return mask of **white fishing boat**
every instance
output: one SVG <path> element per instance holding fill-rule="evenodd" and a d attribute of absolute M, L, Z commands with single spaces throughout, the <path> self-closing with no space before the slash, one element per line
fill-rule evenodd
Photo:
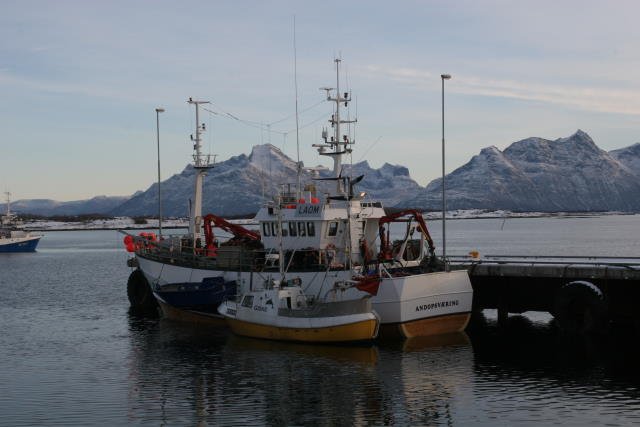
<path fill-rule="evenodd" d="M 220 314 L 224 316 L 233 332 L 238 335 L 256 338 L 290 341 L 322 343 L 320 342 L 357 342 L 373 340 L 377 336 L 379 324 L 378 318 L 372 310 L 369 296 L 358 300 L 351 300 L 339 302 L 323 302 L 304 294 L 298 281 L 294 280 L 287 282 L 267 281 L 264 289 L 247 292 L 240 297 L 238 302 L 231 300 L 224 301 L 218 308 Z"/>
<path fill-rule="evenodd" d="M 23 225 L 16 215 L 11 213 L 10 205 L 11 201 L 10 199 L 11 193 L 6 192 L 7 202 L 5 215 L 0 217 L 0 253 L 30 252 L 34 252 L 42 236 L 39 234 L 34 234 L 28 231 L 24 230 Z"/>
<path fill-rule="evenodd" d="M 230 245 L 214 245 L 210 231 L 201 232 L 205 224 L 200 212 L 202 180 L 197 173 L 190 233 L 178 241 L 169 239 L 151 251 L 135 250 L 138 268 L 132 275 L 146 279 L 130 281 L 130 287 L 151 286 L 160 305 L 169 303 L 156 290 L 176 286 L 195 290 L 208 281 L 215 280 L 222 287 L 233 286 L 236 294 L 244 296 L 263 288 L 262 284 L 269 280 L 300 283 L 301 292 L 328 303 L 358 301 L 370 293 L 372 308 L 380 317 L 380 335 L 398 335 L 404 337 L 425 336 L 464 330 L 470 317 L 473 293 L 467 271 L 449 271 L 446 262 L 436 256 L 435 247 L 420 212 L 410 210 L 387 216 L 381 203 L 369 199 L 365 193 L 355 191 L 357 184 L 364 177 L 351 177 L 343 165 L 343 157 L 351 153 L 355 141 L 351 135 L 340 132 L 344 124 L 355 124 L 356 120 L 342 120 L 341 109 L 351 101 L 349 93 L 340 93 L 339 58 L 336 62 L 336 88 L 325 88 L 328 101 L 336 106 L 329 122 L 333 130 L 332 135 L 325 129 L 322 133 L 323 142 L 315 145 L 320 155 L 331 157 L 333 161 L 333 173 L 303 186 L 299 174 L 297 183 L 282 186 L 280 193 L 260 209 L 255 218 L 260 228 L 260 241 L 241 239 Z M 203 318 L 203 310 L 173 305 L 170 311 Z M 399 240 L 391 230 L 392 224 L 403 227 L 403 234 Z M 207 310 L 210 314 L 214 304 L 209 304 Z M 169 252 L 167 241 L 174 242 Z M 197 131 L 195 147 L 199 146 Z M 206 242 L 200 249 L 198 241 Z"/>

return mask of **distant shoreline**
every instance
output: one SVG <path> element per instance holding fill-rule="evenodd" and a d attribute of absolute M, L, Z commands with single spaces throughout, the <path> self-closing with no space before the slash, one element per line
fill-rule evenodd
<path fill-rule="evenodd" d="M 81 226 L 64 228 L 41 228 L 31 227 L 27 226 L 25 229 L 32 232 L 47 232 L 70 231 L 104 231 L 108 230 L 113 231 L 144 230 L 156 230 L 159 228 L 157 226 L 153 227 L 149 226 L 137 227 L 82 227 Z M 163 230 L 176 229 L 188 229 L 188 226 L 171 226 L 167 227 L 163 226 Z"/>
<path fill-rule="evenodd" d="M 118 231 L 158 229 L 157 220 L 151 220 L 146 224 L 134 224 L 132 219 L 119 218 L 114 220 L 99 220 L 88 222 L 60 222 L 39 220 L 30 222 L 24 224 L 26 230 L 37 232 L 110 230 Z M 580 218 L 619 215 L 639 215 L 635 212 L 557 212 L 553 213 L 543 212 L 522 212 L 498 211 L 461 210 L 457 211 L 447 211 L 446 220 L 487 219 L 510 219 L 533 218 Z M 172 220 L 162 224 L 162 229 L 188 229 L 188 220 Z M 422 214 L 427 221 L 436 221 L 442 218 L 441 212 L 427 212 Z M 257 225 L 252 218 L 247 219 L 234 219 L 229 221 L 248 225 Z"/>

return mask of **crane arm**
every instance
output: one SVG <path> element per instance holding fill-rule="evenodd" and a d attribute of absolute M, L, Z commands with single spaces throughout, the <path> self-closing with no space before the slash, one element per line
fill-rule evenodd
<path fill-rule="evenodd" d="M 421 232 L 424 234 L 427 241 L 430 253 L 433 254 L 435 253 L 435 246 L 422 215 L 420 212 L 414 209 L 408 209 L 381 217 L 379 221 L 379 225 L 381 226 L 387 223 L 393 222 L 397 219 L 408 215 L 412 216 L 418 223 Z"/>
<path fill-rule="evenodd" d="M 231 223 L 225 219 L 212 214 L 208 214 L 204 218 L 205 239 L 206 247 L 209 248 L 214 245 L 214 238 L 213 227 L 217 227 L 234 235 L 234 238 L 243 239 L 253 241 L 259 241 L 261 238 L 259 233 L 245 228 L 239 225 Z"/>

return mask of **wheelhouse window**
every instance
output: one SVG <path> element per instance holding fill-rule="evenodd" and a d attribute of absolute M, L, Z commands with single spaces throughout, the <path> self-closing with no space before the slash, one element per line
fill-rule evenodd
<path fill-rule="evenodd" d="M 282 235 L 283 237 L 287 237 L 288 235 L 288 227 L 286 222 L 283 222 L 282 225 Z"/>
<path fill-rule="evenodd" d="M 252 295 L 246 295 L 243 297 L 242 304 L 240 304 L 244 307 L 251 308 L 253 305 L 253 300 L 254 296 Z"/>
<path fill-rule="evenodd" d="M 270 236 L 271 235 L 270 230 L 271 232 L 271 228 L 270 223 L 265 222 L 265 223 L 262 224 L 263 231 L 263 235 L 266 237 Z"/>
<path fill-rule="evenodd" d="M 315 223 L 313 222 L 307 222 L 307 235 L 311 237 L 315 236 Z"/>
<path fill-rule="evenodd" d="M 294 237 L 297 236 L 297 232 L 296 223 L 294 222 L 290 222 L 289 225 L 289 232 L 290 236 Z"/>
<path fill-rule="evenodd" d="M 298 222 L 298 232 L 299 236 L 304 236 L 306 235 L 305 222 Z"/>
<path fill-rule="evenodd" d="M 338 222 L 336 221 L 331 221 L 328 226 L 327 236 L 331 237 L 337 235 L 338 226 Z"/>
<path fill-rule="evenodd" d="M 278 223 L 274 222 L 272 222 L 271 225 L 271 232 L 273 237 L 278 236 L 279 232 L 278 234 L 279 228 Z"/>

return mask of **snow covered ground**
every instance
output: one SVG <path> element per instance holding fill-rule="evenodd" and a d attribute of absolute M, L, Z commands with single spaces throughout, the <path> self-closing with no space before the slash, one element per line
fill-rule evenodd
<path fill-rule="evenodd" d="M 117 217 L 109 220 L 96 220 L 85 222 L 61 222 L 40 220 L 25 222 L 24 226 L 26 230 L 49 231 L 73 230 L 132 229 L 153 229 L 158 228 L 158 219 L 148 219 L 146 224 L 135 224 L 133 219 L 128 217 Z M 513 212 L 505 210 L 488 211 L 476 209 L 470 210 L 454 210 L 445 212 L 447 219 L 501 218 L 516 218 L 527 217 L 531 218 L 555 216 L 559 217 L 582 216 L 593 216 L 621 214 L 621 212 L 582 213 L 568 212 L 549 213 L 537 212 Z M 179 219 L 163 219 L 163 228 L 169 229 L 178 228 L 188 228 L 188 219 L 183 218 Z M 436 220 L 442 217 L 442 212 L 427 212 L 423 214 L 426 219 Z M 255 224 L 254 219 L 234 219 L 229 222 L 245 225 Z"/>
<path fill-rule="evenodd" d="M 518 212 L 514 212 L 507 210 L 492 210 L 471 209 L 467 210 L 452 210 L 446 212 L 446 219 L 463 219 L 486 218 L 525 218 L 548 217 L 564 217 L 587 216 L 618 215 L 621 214 L 627 214 L 629 213 L 615 211 L 605 212 Z M 433 211 L 431 212 L 423 212 L 423 216 L 427 219 L 437 219 L 442 218 L 442 211 Z"/>
<path fill-rule="evenodd" d="M 116 217 L 116 218 L 105 220 L 95 220 L 84 222 L 63 222 L 40 220 L 25 222 L 24 227 L 29 230 L 48 231 L 73 230 L 94 230 L 111 229 L 115 230 L 122 229 L 147 229 L 158 228 L 158 219 L 149 219 L 146 224 L 136 224 L 132 218 L 126 217 Z M 188 219 L 167 219 L 162 222 L 163 228 L 188 228 Z"/>

